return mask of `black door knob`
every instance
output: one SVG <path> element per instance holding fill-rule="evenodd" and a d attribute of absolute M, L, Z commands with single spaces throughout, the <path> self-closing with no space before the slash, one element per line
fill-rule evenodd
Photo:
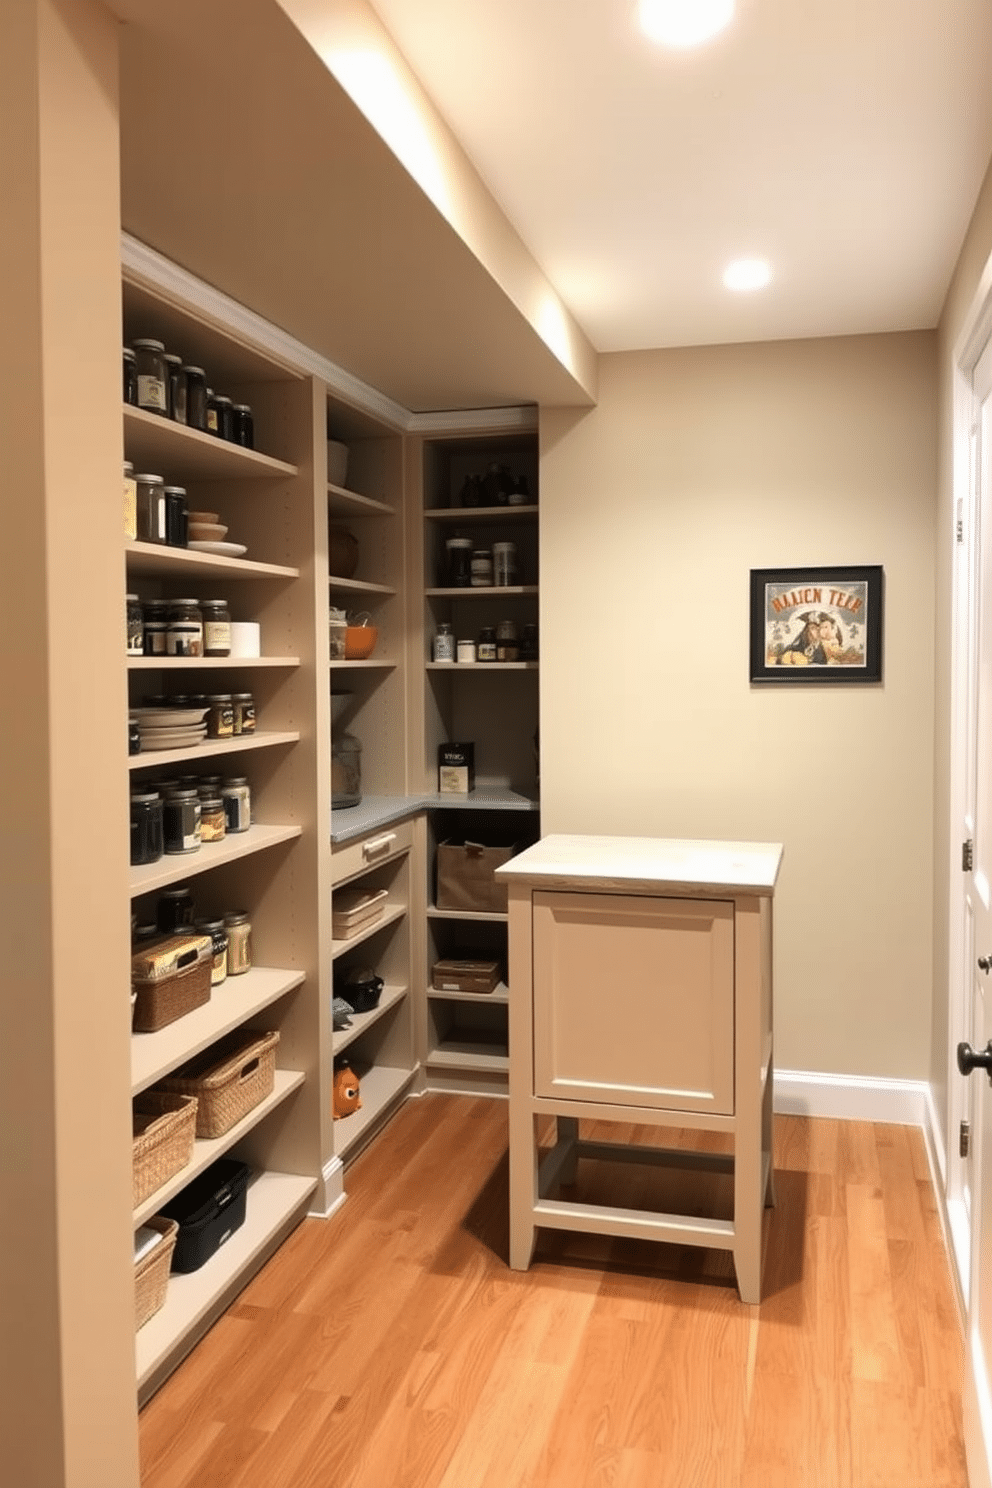
<path fill-rule="evenodd" d="M 992 957 L 986 956 L 981 956 L 977 958 L 977 964 L 980 969 L 987 974 L 992 968 Z"/>
<path fill-rule="evenodd" d="M 976 1053 L 967 1042 L 962 1042 L 957 1045 L 957 1064 L 961 1075 L 969 1075 L 976 1068 L 980 1067 L 986 1070 L 992 1084 L 992 1040 L 990 1040 L 983 1052 Z"/>

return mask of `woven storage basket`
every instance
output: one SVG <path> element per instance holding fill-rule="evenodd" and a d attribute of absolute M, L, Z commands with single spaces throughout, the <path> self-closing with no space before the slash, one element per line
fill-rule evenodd
<path fill-rule="evenodd" d="M 210 1001 L 213 952 L 211 937 L 192 933 L 182 933 L 156 941 L 132 956 L 132 991 L 137 995 L 131 1024 L 134 1031 L 144 1033 L 155 1032 Z"/>
<path fill-rule="evenodd" d="M 275 1065 L 275 1050 L 279 1040 L 279 1032 L 259 1033 L 241 1029 L 228 1034 L 171 1076 L 161 1081 L 158 1088 L 178 1094 L 195 1096 L 197 1100 L 196 1137 L 215 1138 L 223 1135 L 245 1115 L 270 1094 L 274 1087 Z"/>
<path fill-rule="evenodd" d="M 137 1332 L 164 1305 L 168 1283 L 172 1257 L 179 1228 L 175 1221 L 158 1215 L 146 1221 L 148 1227 L 159 1230 L 164 1238 L 153 1250 L 135 1265 L 135 1327 Z"/>
<path fill-rule="evenodd" d="M 195 1135 L 197 1102 L 195 1098 L 152 1089 L 141 1093 L 132 1101 L 133 1137 L 133 1206 L 137 1207 L 191 1160 Z"/>

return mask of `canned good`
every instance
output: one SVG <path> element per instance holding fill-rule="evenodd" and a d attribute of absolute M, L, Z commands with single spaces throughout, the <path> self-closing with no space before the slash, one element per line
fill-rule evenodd
<path fill-rule="evenodd" d="M 247 831 L 251 824 L 251 801 L 250 788 L 246 777 L 231 777 L 224 781 L 220 792 L 225 808 L 227 830 L 232 833 Z"/>
<path fill-rule="evenodd" d="M 166 417 L 168 413 L 167 375 L 164 343 L 156 339 L 144 338 L 133 341 L 136 360 L 137 405 L 141 409 Z"/>
<path fill-rule="evenodd" d="M 242 911 L 233 911 L 224 914 L 224 923 L 228 939 L 228 971 L 231 976 L 242 974 L 250 970 L 252 965 L 252 929 L 249 915 Z"/>

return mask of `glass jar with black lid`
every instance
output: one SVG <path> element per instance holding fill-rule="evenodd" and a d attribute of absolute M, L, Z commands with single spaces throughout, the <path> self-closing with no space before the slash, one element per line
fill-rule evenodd
<path fill-rule="evenodd" d="M 122 350 L 122 384 L 123 400 L 126 405 L 137 406 L 137 387 L 136 354 L 132 348 L 125 346 Z"/>
<path fill-rule="evenodd" d="M 178 354 L 166 353 L 164 359 L 166 364 L 168 388 L 168 405 L 169 417 L 174 421 L 184 425 L 187 421 L 187 382 L 182 359 Z"/>
<path fill-rule="evenodd" d="M 168 616 L 170 601 L 161 599 L 144 600 L 142 607 L 143 617 L 143 654 L 147 656 L 164 656 L 167 651 L 167 642 Z"/>
<path fill-rule="evenodd" d="M 135 475 L 136 497 L 136 524 L 137 536 L 140 541 L 162 544 L 166 544 L 166 503 L 164 478 L 157 474 L 146 473 Z"/>
<path fill-rule="evenodd" d="M 249 405 L 235 403 L 232 407 L 232 426 L 231 437 L 234 442 L 246 448 L 254 448 L 254 431 L 252 410 Z"/>
<path fill-rule="evenodd" d="M 168 417 L 168 386 L 164 343 L 151 337 L 134 340 L 133 347 L 136 359 L 137 407 L 163 417 Z"/>
<path fill-rule="evenodd" d="M 186 421 L 188 426 L 203 431 L 207 430 L 208 398 L 204 368 L 187 364 L 183 369 L 186 380 Z"/>
<path fill-rule="evenodd" d="M 166 636 L 166 651 L 169 656 L 200 657 L 203 653 L 203 617 L 196 598 L 179 598 L 171 601 Z"/>
<path fill-rule="evenodd" d="M 130 864 L 135 867 L 156 862 L 163 856 L 163 802 L 158 791 L 149 790 L 132 793 L 130 800 Z"/>
<path fill-rule="evenodd" d="M 230 397 L 220 394 L 214 394 L 212 400 L 214 419 L 214 426 L 212 430 L 219 438 L 228 441 L 232 440 L 233 405 Z"/>
<path fill-rule="evenodd" d="M 204 655 L 216 657 L 230 656 L 231 648 L 231 618 L 228 602 L 222 599 L 203 599 L 201 603 L 204 628 Z"/>

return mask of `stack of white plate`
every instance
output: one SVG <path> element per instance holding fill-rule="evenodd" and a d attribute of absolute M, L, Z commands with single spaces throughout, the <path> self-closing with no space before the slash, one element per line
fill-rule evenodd
<path fill-rule="evenodd" d="M 205 707 L 164 709 L 139 707 L 130 710 L 130 718 L 137 722 L 140 735 L 142 752 L 193 747 L 202 742 L 207 735 L 206 715 L 209 710 Z"/>

